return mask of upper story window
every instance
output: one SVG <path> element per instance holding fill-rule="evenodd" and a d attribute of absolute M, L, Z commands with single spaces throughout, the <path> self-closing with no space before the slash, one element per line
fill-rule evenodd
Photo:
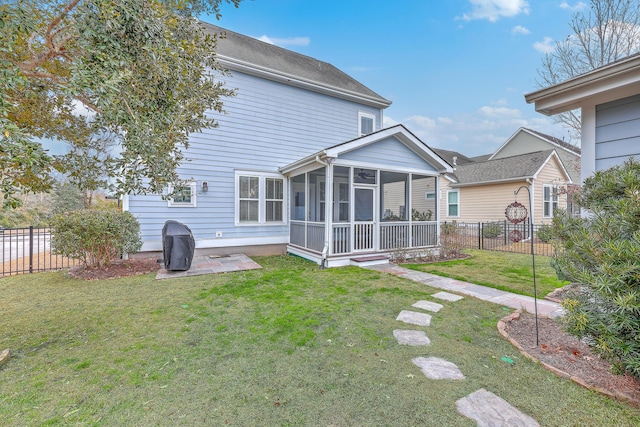
<path fill-rule="evenodd" d="M 375 126 L 375 115 L 359 112 L 359 135 L 362 136 L 370 134 L 374 132 Z"/>
<path fill-rule="evenodd" d="M 554 217 L 553 216 L 554 211 L 558 209 L 558 191 L 557 186 L 545 184 L 543 186 L 543 216 L 546 218 Z"/>
<path fill-rule="evenodd" d="M 169 186 L 169 192 L 174 194 L 168 200 L 168 207 L 196 207 L 196 183 L 195 181 L 188 183 L 181 186 Z"/>
<path fill-rule="evenodd" d="M 283 224 L 285 221 L 284 213 L 285 199 L 284 200 L 285 191 L 284 186 L 286 181 L 280 175 L 267 173 L 253 172 L 236 172 L 236 223 L 240 225 L 273 224 Z"/>

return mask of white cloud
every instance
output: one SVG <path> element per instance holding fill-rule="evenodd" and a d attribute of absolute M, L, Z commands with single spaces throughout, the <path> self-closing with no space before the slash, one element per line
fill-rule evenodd
<path fill-rule="evenodd" d="M 530 34 L 530 30 L 525 27 L 518 25 L 511 29 L 511 33 L 517 35 L 526 35 Z"/>
<path fill-rule="evenodd" d="M 550 37 L 544 37 L 543 41 L 539 41 L 534 43 L 533 45 L 534 49 L 540 52 L 545 53 L 552 53 L 555 48 L 555 43 L 554 43 L 552 38 Z"/>
<path fill-rule="evenodd" d="M 503 17 L 513 17 L 523 13 L 528 15 L 529 11 L 529 3 L 525 0 L 468 0 L 472 7 L 472 12 L 463 14 L 464 15 L 458 19 L 469 21 L 479 19 L 486 19 L 494 23 Z"/>
<path fill-rule="evenodd" d="M 552 119 L 540 115 L 534 112 L 526 116 L 522 110 L 504 105 L 503 100 L 499 100 L 488 106 L 484 106 L 473 112 L 464 112 L 445 117 L 432 118 L 426 115 L 414 115 L 399 121 L 390 117 L 385 117 L 384 127 L 402 123 L 412 132 L 430 147 L 457 151 L 469 157 L 492 153 L 504 143 L 519 127 L 526 127 L 561 138 L 566 135 L 566 131 L 559 125 L 553 123 Z"/>
<path fill-rule="evenodd" d="M 499 107 L 483 106 L 478 110 L 480 114 L 487 117 L 498 118 L 513 118 L 520 117 L 521 113 L 519 110 L 505 107 Z"/>
<path fill-rule="evenodd" d="M 559 5 L 560 8 L 574 12 L 582 11 L 583 10 L 587 8 L 589 6 L 585 3 L 580 1 L 574 4 L 573 6 L 568 4 L 565 0 Z"/>
<path fill-rule="evenodd" d="M 270 37 L 266 35 L 261 35 L 263 36 L 257 37 L 257 39 L 267 43 L 283 47 L 286 46 L 308 46 L 310 43 L 310 37 L 300 37 L 278 38 Z"/>

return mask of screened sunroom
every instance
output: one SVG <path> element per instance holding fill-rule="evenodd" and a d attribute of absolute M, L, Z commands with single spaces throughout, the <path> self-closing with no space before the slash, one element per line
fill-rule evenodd
<path fill-rule="evenodd" d="M 289 224 L 290 228 L 289 251 L 328 266 L 347 265 L 353 257 L 389 254 L 398 250 L 411 250 L 437 247 L 439 231 L 437 196 L 439 175 L 448 165 L 423 145 L 417 147 L 428 151 L 429 157 L 415 152 L 412 146 L 408 153 L 401 137 L 381 135 L 383 139 L 372 139 L 373 134 L 353 142 L 369 139 L 368 143 L 358 144 L 348 143 L 330 149 L 283 169 L 289 175 Z M 370 156 L 381 148 L 388 152 L 374 164 Z M 357 162 L 358 157 L 367 161 Z M 431 162 L 440 161 L 434 166 Z"/>

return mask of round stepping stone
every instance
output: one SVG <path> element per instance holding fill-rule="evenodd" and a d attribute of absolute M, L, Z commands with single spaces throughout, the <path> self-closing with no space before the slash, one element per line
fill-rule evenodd
<path fill-rule="evenodd" d="M 420 300 L 412 305 L 412 307 L 418 308 L 429 311 L 436 312 L 440 311 L 444 306 L 441 304 L 434 302 L 422 300 Z"/>
<path fill-rule="evenodd" d="M 539 423 L 534 419 L 518 410 L 503 399 L 484 389 L 481 389 L 469 395 L 456 401 L 456 407 L 461 414 L 476 421 L 479 427 L 538 427 Z"/>
<path fill-rule="evenodd" d="M 442 300 L 449 301 L 457 301 L 463 299 L 463 297 L 458 295 L 447 292 L 442 291 L 432 295 L 434 297 Z"/>
<path fill-rule="evenodd" d="M 425 331 L 409 330 L 399 330 L 397 329 L 393 331 L 394 338 L 395 337 L 399 343 L 397 344 L 414 346 L 429 345 L 430 344 L 430 340 L 426 335 Z"/>
<path fill-rule="evenodd" d="M 431 379 L 463 379 L 465 378 L 457 366 L 453 363 L 440 358 L 434 357 L 426 358 L 422 357 L 412 359 L 412 362 L 420 368 L 425 376 Z"/>
<path fill-rule="evenodd" d="M 406 323 L 422 326 L 430 326 L 431 319 L 431 315 L 425 313 L 421 313 L 407 310 L 402 310 L 398 316 L 397 316 L 396 320 L 402 321 Z"/>

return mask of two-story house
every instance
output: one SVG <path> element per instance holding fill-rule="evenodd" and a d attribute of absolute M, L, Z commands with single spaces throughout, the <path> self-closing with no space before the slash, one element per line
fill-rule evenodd
<path fill-rule="evenodd" d="M 385 254 L 397 248 L 428 248 L 438 246 L 439 227 L 436 202 L 424 195 L 438 187 L 440 174 L 452 171 L 448 164 L 402 125 L 381 129 L 384 109 L 391 103 L 331 64 L 208 24 L 202 24 L 213 34 L 225 34 L 218 42 L 217 59 L 230 75 L 220 77 L 228 88 L 235 88 L 236 96 L 224 99 L 225 114 L 217 116 L 219 127 L 190 135 L 190 146 L 178 173 L 189 184 L 177 190 L 172 198 L 165 199 L 160 195 L 130 195 L 123 205 L 139 219 L 143 244 L 142 251 L 162 250 L 161 231 L 165 220 L 177 220 L 191 228 L 196 241 L 196 250 L 220 254 L 233 253 L 264 254 L 290 252 L 327 266 L 348 265 L 354 257 Z"/>

